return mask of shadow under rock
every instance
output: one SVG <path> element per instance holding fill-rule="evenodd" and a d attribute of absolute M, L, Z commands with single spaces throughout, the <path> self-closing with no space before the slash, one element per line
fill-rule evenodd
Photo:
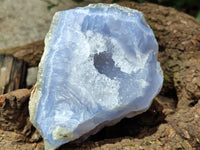
<path fill-rule="evenodd" d="M 121 141 L 123 137 L 138 138 L 144 138 L 145 136 L 149 136 L 156 132 L 159 125 L 159 124 L 167 122 L 165 120 L 166 116 L 162 113 L 163 108 L 161 104 L 155 100 L 154 100 L 150 108 L 145 112 L 139 115 L 132 118 L 127 118 L 123 119 L 117 124 L 113 126 L 106 127 L 104 128 L 94 135 L 90 136 L 87 140 L 82 143 L 76 143 L 77 139 L 75 142 L 71 142 L 64 145 L 59 148 L 59 150 L 66 150 L 75 149 L 86 150 L 100 146 L 107 143 L 115 143 Z"/>

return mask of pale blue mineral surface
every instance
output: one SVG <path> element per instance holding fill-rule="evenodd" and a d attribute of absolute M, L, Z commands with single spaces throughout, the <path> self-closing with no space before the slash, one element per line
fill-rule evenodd
<path fill-rule="evenodd" d="M 37 82 L 31 96 L 29 107 L 31 121 L 44 138 L 46 149 L 54 149 L 65 143 L 78 139 L 85 139 L 90 135 L 95 133 L 105 126 L 112 125 L 118 122 L 125 117 L 132 117 L 147 110 L 151 104 L 153 99 L 160 91 L 163 82 L 162 71 L 157 60 L 158 48 L 157 42 L 152 31 L 145 21 L 143 14 L 141 12 L 114 4 L 93 4 L 86 7 L 81 7 L 56 13 L 54 17 L 49 31 L 45 40 L 45 50 L 40 63 Z"/>

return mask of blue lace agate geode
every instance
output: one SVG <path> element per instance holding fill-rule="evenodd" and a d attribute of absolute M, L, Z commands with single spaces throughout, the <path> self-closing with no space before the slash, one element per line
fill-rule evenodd
<path fill-rule="evenodd" d="M 132 117 L 145 111 L 149 108 L 153 98 L 157 95 L 161 88 L 163 82 L 162 71 L 157 61 L 158 47 L 156 40 L 152 31 L 145 21 L 142 13 L 136 10 L 131 9 L 114 4 L 93 4 L 86 7 L 57 12 L 54 17 L 49 31 L 45 40 L 45 50 L 40 63 L 37 84 L 32 92 L 31 99 L 29 106 L 31 121 L 43 136 L 46 149 L 53 149 L 65 143 L 79 138 L 84 139 L 100 130 L 103 126 L 111 125 L 116 123 L 125 117 Z"/>

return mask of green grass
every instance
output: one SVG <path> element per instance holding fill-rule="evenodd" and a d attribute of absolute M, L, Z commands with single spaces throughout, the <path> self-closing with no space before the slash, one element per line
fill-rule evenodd
<path fill-rule="evenodd" d="M 134 143 L 130 143 L 132 144 L 130 145 L 134 147 L 136 145 Z"/>

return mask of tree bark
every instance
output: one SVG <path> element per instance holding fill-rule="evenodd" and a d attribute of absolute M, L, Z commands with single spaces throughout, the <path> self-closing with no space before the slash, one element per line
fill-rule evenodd
<path fill-rule="evenodd" d="M 38 41 L 22 46 L 6 49 L 4 49 L 0 50 L 0 54 L 12 55 L 16 58 L 18 59 L 22 59 L 26 62 L 28 63 L 28 67 L 38 66 L 37 65 L 39 64 L 44 48 L 44 42 L 45 41 L 42 40 Z"/>
<path fill-rule="evenodd" d="M 8 93 L 8 92 L 21 88 L 25 87 L 26 75 L 26 64 L 23 60 L 19 60 L 13 57 L 14 56 L 6 55 L 0 55 L 0 94 Z"/>

